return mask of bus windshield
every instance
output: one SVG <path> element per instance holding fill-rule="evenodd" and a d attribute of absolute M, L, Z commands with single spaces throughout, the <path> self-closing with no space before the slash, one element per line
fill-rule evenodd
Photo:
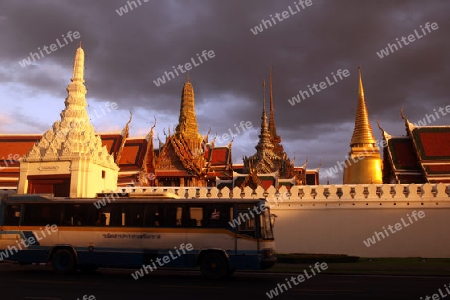
<path fill-rule="evenodd" d="M 261 233 L 261 237 L 264 239 L 274 239 L 273 230 L 270 217 L 270 211 L 267 207 L 264 212 L 260 215 L 260 225 L 261 225 L 260 229 Z"/>

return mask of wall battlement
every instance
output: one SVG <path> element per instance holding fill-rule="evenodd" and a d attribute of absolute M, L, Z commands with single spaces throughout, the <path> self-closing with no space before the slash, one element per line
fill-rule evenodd
<path fill-rule="evenodd" d="M 115 192 L 142 193 L 146 194 L 159 193 L 173 193 L 182 198 L 245 198 L 249 199 L 264 198 L 273 206 L 281 208 L 324 207 L 339 207 L 343 206 L 359 208 L 364 207 L 387 207 L 392 208 L 410 206 L 443 206 L 450 207 L 450 185 L 425 183 L 427 184 L 373 184 L 339 185 L 293 186 L 289 191 L 285 186 L 277 190 L 272 186 L 265 191 L 261 186 L 254 190 L 249 187 L 242 189 L 236 187 L 232 190 L 226 187 L 220 190 L 215 187 L 133 187 L 118 188 Z"/>

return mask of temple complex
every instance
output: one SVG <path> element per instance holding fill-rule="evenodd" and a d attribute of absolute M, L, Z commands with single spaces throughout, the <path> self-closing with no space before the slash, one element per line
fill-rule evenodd
<path fill-rule="evenodd" d="M 382 183 L 380 150 L 373 135 L 372 129 L 369 121 L 368 112 L 365 101 L 364 91 L 360 67 L 358 67 L 358 77 L 359 81 L 358 92 L 358 100 L 356 112 L 355 125 L 350 145 L 350 151 L 348 155 L 348 159 L 345 162 L 345 167 L 343 175 L 343 184 L 359 184 Z"/>
<path fill-rule="evenodd" d="M 195 96 L 193 86 L 188 75 L 182 90 L 179 121 L 174 131 L 165 132 L 165 140 L 155 147 L 153 141 L 157 119 L 145 137 L 129 137 L 129 126 L 132 121 L 132 115 L 121 131 L 115 132 L 96 133 L 90 121 L 86 108 L 86 88 L 84 84 L 84 52 L 80 44 L 76 51 L 72 79 L 67 89 L 68 93 L 61 119 L 55 122 L 52 127 L 43 134 L 0 134 L 0 189 L 16 190 L 20 193 L 52 193 L 56 196 L 75 197 L 93 197 L 96 192 L 114 190 L 118 187 L 139 186 L 231 187 L 274 187 L 311 184 L 316 185 L 319 181 L 319 169 L 306 170 L 306 162 L 300 167 L 295 167 L 285 152 L 275 126 L 272 67 L 270 72 L 269 103 L 269 119 L 266 112 L 266 91 L 264 83 L 263 102 L 260 133 L 255 155 L 243 157 L 243 164 L 232 164 L 232 141 L 226 145 L 215 145 L 215 139 L 209 141 L 208 134 L 202 136 L 199 132 L 195 111 Z"/>
<path fill-rule="evenodd" d="M 56 196 L 73 197 L 95 197 L 100 187 L 104 190 L 115 190 L 117 186 L 118 172 L 119 168 L 116 164 L 113 157 L 102 144 L 100 137 L 95 134 L 94 129 L 90 122 L 86 107 L 86 97 L 87 90 L 84 84 L 84 52 L 80 44 L 76 52 L 71 83 L 67 86 L 68 96 L 65 101 L 65 108 L 61 113 L 61 120 L 57 120 L 50 129 L 45 132 L 38 142 L 32 146 L 28 153 L 19 158 L 20 168 L 20 174 L 17 192 L 21 194 L 34 193 L 52 193 Z"/>
<path fill-rule="evenodd" d="M 401 115 L 405 123 L 406 136 L 392 136 L 381 128 L 385 145 L 383 156 L 383 183 L 398 183 L 402 184 L 417 183 L 450 183 L 450 126 L 416 126 L 408 120 L 402 110 Z"/>
<path fill-rule="evenodd" d="M 204 138 L 198 131 L 195 110 L 194 90 L 189 77 L 184 85 L 181 97 L 181 104 L 179 122 L 174 133 L 169 132 L 164 143 L 160 142 L 159 148 L 155 148 L 153 144 L 154 124 L 146 137 L 129 137 L 129 126 L 132 116 L 121 132 L 95 133 L 86 110 L 86 89 L 84 85 L 84 52 L 81 46 L 76 51 L 72 81 L 67 89 L 69 93 L 66 103 L 66 108 L 61 114 L 61 120 L 54 123 L 52 128 L 43 134 L 0 134 L 0 141 L 0 183 L 0 189 L 17 190 L 21 193 L 53 193 L 58 196 L 69 196 L 73 197 L 92 196 L 93 192 L 85 186 L 95 187 L 96 191 L 101 190 L 113 190 L 117 187 L 134 186 L 215 186 L 217 178 L 228 179 L 232 177 L 231 144 L 215 147 L 214 142 L 208 143 L 208 134 Z M 100 183 L 92 174 L 101 175 Z M 74 194 L 75 190 L 82 191 L 81 194 Z"/>

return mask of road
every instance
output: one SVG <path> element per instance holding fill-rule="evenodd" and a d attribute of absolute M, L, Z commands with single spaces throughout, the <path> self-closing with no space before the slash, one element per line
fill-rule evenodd
<path fill-rule="evenodd" d="M 167 300 L 178 299 L 211 299 L 216 300 L 225 299 L 229 300 L 252 299 L 269 299 L 267 294 L 279 284 L 286 283 L 285 279 L 299 274 L 291 273 L 273 273 L 237 272 L 232 277 L 219 281 L 205 280 L 198 271 L 179 271 L 157 270 L 137 280 L 131 277 L 132 270 L 102 269 L 90 274 L 79 273 L 72 275 L 63 276 L 54 274 L 48 266 L 22 266 L 4 263 L 0 263 L 0 300 L 72 300 L 83 299 L 110 300 L 161 299 Z M 418 299 L 438 292 L 440 287 L 445 294 L 444 284 L 450 284 L 450 277 L 404 276 L 390 276 L 334 275 L 318 274 L 296 285 L 291 281 L 291 287 L 276 296 L 272 295 L 272 299 L 347 299 Z"/>

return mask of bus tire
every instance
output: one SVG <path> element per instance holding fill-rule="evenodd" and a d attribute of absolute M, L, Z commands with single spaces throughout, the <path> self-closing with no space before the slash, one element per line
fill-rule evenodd
<path fill-rule="evenodd" d="M 65 249 L 59 249 L 53 254 L 51 263 L 53 271 L 59 274 L 68 274 L 73 273 L 77 270 L 76 265 L 76 263 L 74 255 L 71 250 Z"/>
<path fill-rule="evenodd" d="M 221 279 L 227 276 L 229 269 L 228 263 L 226 258 L 223 254 L 216 252 L 211 252 L 205 254 L 202 258 L 200 265 L 200 269 L 203 275 L 204 276 L 209 279 Z"/>

